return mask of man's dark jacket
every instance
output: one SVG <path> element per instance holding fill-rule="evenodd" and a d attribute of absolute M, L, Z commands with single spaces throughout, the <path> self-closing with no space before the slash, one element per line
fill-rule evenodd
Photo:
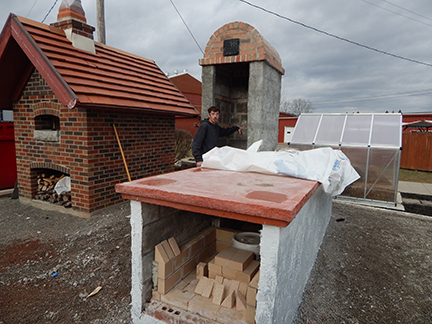
<path fill-rule="evenodd" d="M 208 119 L 204 119 L 201 123 L 193 140 L 192 147 L 192 153 L 197 163 L 203 161 L 202 155 L 217 146 L 219 137 L 227 136 L 237 131 L 239 128 L 238 126 L 228 127 L 229 128 L 222 127 L 217 124 L 212 124 Z"/>

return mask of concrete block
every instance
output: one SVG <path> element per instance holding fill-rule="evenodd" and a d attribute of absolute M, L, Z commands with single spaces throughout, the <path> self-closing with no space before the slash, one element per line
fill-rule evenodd
<path fill-rule="evenodd" d="M 142 252 L 145 253 L 150 250 L 154 250 L 155 246 L 159 244 L 161 241 L 165 240 L 170 237 L 174 236 L 177 231 L 177 224 L 178 222 L 177 215 L 174 214 L 169 217 L 165 218 L 161 218 L 154 222 L 150 223 L 143 227 L 142 238 Z"/>
<path fill-rule="evenodd" d="M 216 228 L 216 240 L 220 242 L 229 243 L 227 244 L 232 245 L 233 236 L 237 233 L 238 233 L 238 231 L 228 228 Z"/>
<path fill-rule="evenodd" d="M 233 308 L 235 304 L 235 291 L 232 291 L 228 293 L 226 297 L 223 301 L 221 305 L 223 307 L 229 308 Z"/>
<path fill-rule="evenodd" d="M 191 260 L 187 262 L 183 265 L 182 264 L 181 271 L 182 275 L 181 273 L 182 278 L 186 277 L 187 275 L 193 271 L 196 267 L 197 263 L 195 259 L 191 259 Z"/>
<path fill-rule="evenodd" d="M 175 268 L 179 268 L 182 265 L 189 260 L 190 254 L 190 247 L 188 246 L 184 246 L 180 248 L 181 253 L 174 258 L 174 266 Z"/>
<path fill-rule="evenodd" d="M 216 230 L 215 228 L 211 228 L 205 235 L 204 245 L 207 246 L 208 246 L 212 243 L 216 241 Z"/>
<path fill-rule="evenodd" d="M 210 298 L 210 297 L 212 293 L 214 284 L 214 280 L 212 279 L 208 279 L 204 281 L 206 282 L 205 283 L 202 294 L 201 293 L 202 297 L 206 298 Z"/>
<path fill-rule="evenodd" d="M 204 276 L 207 277 L 208 277 L 208 267 L 207 263 L 201 262 L 196 266 L 196 278 L 199 279 Z"/>
<path fill-rule="evenodd" d="M 247 305 L 246 310 L 243 315 L 242 320 L 249 324 L 255 324 L 255 318 L 256 308 L 251 306 Z"/>
<path fill-rule="evenodd" d="M 174 256 L 176 256 L 180 255 L 181 252 L 177 243 L 175 239 L 173 238 L 175 237 L 172 237 L 168 239 L 168 242 L 174 254 Z"/>
<path fill-rule="evenodd" d="M 239 289 L 240 282 L 239 282 L 235 280 L 230 280 L 226 278 L 224 278 L 224 280 L 223 284 L 225 285 L 227 294 L 232 293 L 230 292 L 235 291 Z"/>
<path fill-rule="evenodd" d="M 175 288 L 170 291 L 164 295 L 161 295 L 161 301 L 182 309 L 187 310 L 188 308 L 189 301 L 196 295 L 190 292 L 180 290 L 176 288 Z"/>
<path fill-rule="evenodd" d="M 217 240 L 215 244 L 216 252 L 220 252 L 229 247 L 232 246 L 231 244 L 223 242 L 218 241 Z"/>
<path fill-rule="evenodd" d="M 156 260 L 159 264 L 163 263 L 167 263 L 170 259 L 164 248 L 162 244 L 161 243 L 155 246 L 155 262 Z"/>
<path fill-rule="evenodd" d="M 218 242 L 214 241 L 209 245 L 209 255 L 212 255 L 216 253 L 217 252 L 216 247 L 216 243 Z"/>
<path fill-rule="evenodd" d="M 201 295 L 202 295 L 204 288 L 206 284 L 206 281 L 209 279 L 205 277 L 202 277 L 198 282 L 198 283 L 194 291 L 196 294 Z"/>
<path fill-rule="evenodd" d="M 192 257 L 196 255 L 203 250 L 204 246 L 204 237 L 201 236 L 197 237 L 194 239 L 189 243 L 191 251 L 190 254 L 191 258 Z"/>
<path fill-rule="evenodd" d="M 246 310 L 246 299 L 244 295 L 237 290 L 236 291 L 236 309 L 240 311 L 242 311 Z"/>
<path fill-rule="evenodd" d="M 223 283 L 224 278 L 221 276 L 216 276 L 215 278 L 215 282 L 220 284 L 224 284 Z"/>
<path fill-rule="evenodd" d="M 165 240 L 160 243 L 164 249 L 169 259 L 173 259 L 174 257 L 175 256 L 173 251 L 172 250 L 170 245 L 167 240 Z"/>
<path fill-rule="evenodd" d="M 238 288 L 241 293 L 245 296 L 246 296 L 247 292 L 248 286 L 247 284 L 243 282 L 239 282 L 239 288 Z"/>
<path fill-rule="evenodd" d="M 210 272 L 215 273 L 217 275 L 222 276 L 222 266 L 220 265 L 215 263 L 215 259 L 212 259 L 208 264 L 209 273 Z"/>
<path fill-rule="evenodd" d="M 158 278 L 158 292 L 162 294 L 165 294 L 175 286 L 181 279 L 181 269 L 178 269 L 172 274 L 168 277 L 164 279 L 160 278 Z"/>
<path fill-rule="evenodd" d="M 260 271 L 258 270 L 256 274 L 254 276 L 249 284 L 249 286 L 254 288 L 258 288 L 259 279 L 260 275 Z"/>
<path fill-rule="evenodd" d="M 219 265 L 240 271 L 244 271 L 245 268 L 250 264 L 254 257 L 254 253 L 249 251 L 241 250 L 233 247 L 229 247 L 219 253 L 215 258 L 215 263 Z"/>
<path fill-rule="evenodd" d="M 196 277 L 194 273 L 190 273 L 190 274 L 183 278 L 182 279 L 176 286 L 176 289 L 183 290 L 190 290 L 189 288 L 190 285 L 194 282 L 195 282 L 195 287 L 198 280 L 196 280 Z M 194 289 L 191 290 L 193 292 Z"/>
<path fill-rule="evenodd" d="M 161 278 L 166 278 L 171 274 L 172 274 L 174 270 L 173 261 L 172 259 L 165 263 L 161 262 L 158 262 L 158 277 Z"/>
<path fill-rule="evenodd" d="M 210 251 L 209 246 L 206 246 L 205 248 L 198 253 L 198 260 L 199 262 L 203 262 L 208 259 L 209 255 L 210 257 L 209 249 Z"/>
<path fill-rule="evenodd" d="M 238 271 L 229 267 L 222 267 L 222 274 L 224 278 L 231 279 L 236 279 L 236 274 Z"/>
<path fill-rule="evenodd" d="M 259 261 L 253 260 L 252 260 L 250 264 L 246 267 L 244 271 L 237 271 L 235 275 L 235 279 L 244 283 L 249 284 L 259 269 L 260 263 Z"/>
<path fill-rule="evenodd" d="M 175 237 L 177 241 L 180 246 L 184 245 L 192 238 L 196 235 L 198 235 L 211 226 L 211 218 L 207 216 L 202 214 L 183 211 L 179 211 L 179 218 L 177 223 L 175 224 L 176 228 L 176 234 L 170 235 Z"/>
<path fill-rule="evenodd" d="M 188 307 L 188 311 L 195 313 L 212 320 L 217 320 L 217 315 L 218 311 L 220 308 L 220 306 L 213 304 L 211 300 L 207 298 L 205 298 L 201 296 L 195 295 L 189 302 Z"/>
<path fill-rule="evenodd" d="M 245 312 L 243 312 L 237 311 L 235 307 L 231 308 L 221 307 L 218 313 L 218 315 L 217 319 L 218 323 L 227 324 L 239 323 L 243 324 L 245 323 L 240 322 L 240 321 L 244 315 Z"/>
<path fill-rule="evenodd" d="M 143 226 L 144 226 L 157 220 L 160 218 L 160 206 L 151 204 L 143 203 L 141 203 L 141 213 L 143 222 Z"/>
<path fill-rule="evenodd" d="M 247 305 L 249 305 L 255 307 L 256 307 L 256 302 L 257 288 L 254 288 L 249 286 L 247 289 L 246 299 Z"/>
<path fill-rule="evenodd" d="M 213 304 L 220 305 L 221 305 L 222 302 L 224 298 L 224 290 L 225 288 L 223 284 L 216 282 L 215 281 L 213 293 L 213 298 L 212 300 Z"/>
<path fill-rule="evenodd" d="M 217 273 L 216 272 L 209 269 L 208 276 L 209 279 L 215 279 L 216 277 L 222 275 Z"/>
<path fill-rule="evenodd" d="M 214 260 L 214 263 L 217 265 L 224 266 L 222 267 L 227 267 L 230 260 L 234 255 L 236 252 L 238 250 L 232 247 L 229 247 L 225 249 L 217 254 Z"/>

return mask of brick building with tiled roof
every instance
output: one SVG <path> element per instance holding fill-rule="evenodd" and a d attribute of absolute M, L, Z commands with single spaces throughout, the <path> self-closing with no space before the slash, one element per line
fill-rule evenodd
<path fill-rule="evenodd" d="M 93 41 L 93 27 L 87 25 L 80 1 L 75 1 L 69 7 L 63 2 L 60 8 L 57 22 L 50 26 L 10 14 L 0 36 L 0 109 L 14 109 L 15 140 L 19 191 L 20 198 L 33 199 L 37 191 L 36 177 L 49 169 L 71 177 L 72 208 L 89 216 L 94 211 L 120 202 L 122 197 L 114 191 L 115 184 L 128 180 L 120 149 L 113 128 L 116 125 L 129 171 L 132 179 L 173 171 L 175 148 L 175 116 L 194 116 L 196 112 L 190 103 L 167 78 L 154 61 L 131 54 Z"/>
<path fill-rule="evenodd" d="M 170 81 L 175 85 L 190 102 L 194 106 L 197 111 L 196 115 L 192 117 L 188 116 L 178 116 L 176 119 L 176 129 L 183 129 L 189 131 L 194 137 L 200 124 L 201 116 L 202 94 L 202 83 L 186 72 L 178 74 L 177 73 L 169 77 Z"/>

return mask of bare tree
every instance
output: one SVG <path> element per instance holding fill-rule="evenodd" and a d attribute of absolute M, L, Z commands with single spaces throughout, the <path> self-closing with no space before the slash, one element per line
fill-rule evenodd
<path fill-rule="evenodd" d="M 299 99 L 295 99 L 291 101 L 285 100 L 282 101 L 280 107 L 280 111 L 290 113 L 297 116 L 301 114 L 302 113 L 308 113 L 313 112 L 314 108 L 309 100 L 300 99 L 299 97 Z"/>

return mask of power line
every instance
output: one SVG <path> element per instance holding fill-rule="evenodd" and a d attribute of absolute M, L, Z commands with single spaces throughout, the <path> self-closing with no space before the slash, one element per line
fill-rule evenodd
<path fill-rule="evenodd" d="M 389 12 L 403 17 L 417 22 L 428 26 L 432 27 L 432 24 L 429 24 L 418 20 L 405 15 L 399 13 L 388 9 L 377 5 L 368 1 L 364 0 L 359 0 L 361 1 L 368 4 L 376 7 Z"/>
<path fill-rule="evenodd" d="M 171 3 L 176 11 L 183 22 L 185 26 L 189 32 L 196 44 L 204 56 L 204 53 L 195 37 L 194 36 L 192 32 L 189 28 L 185 21 L 176 7 L 172 0 L 170 0 Z"/>
<path fill-rule="evenodd" d="M 27 18 L 31 11 L 32 11 L 38 0 L 35 0 L 32 6 L 26 16 L 26 18 Z"/>
<path fill-rule="evenodd" d="M 398 8 L 408 12 L 412 14 L 416 15 L 422 18 L 432 21 L 432 19 L 425 16 L 419 14 L 415 12 L 411 11 L 407 9 L 397 5 L 385 0 L 382 0 L 382 1 L 387 3 Z"/>
<path fill-rule="evenodd" d="M 239 1 L 273 15 L 301 26 L 315 31 L 322 34 L 326 35 L 351 44 L 371 50 L 382 54 L 403 60 L 418 64 L 427 66 L 432 68 L 432 64 L 426 63 L 412 59 L 390 53 L 353 41 L 324 31 L 319 29 L 294 20 L 259 6 L 253 4 L 247 1 L 243 0 L 239 0 Z"/>
<path fill-rule="evenodd" d="M 55 0 L 54 4 L 53 5 L 48 12 L 42 21 L 42 24 L 51 12 L 55 6 L 58 1 L 59 0 Z"/>
<path fill-rule="evenodd" d="M 409 96 L 415 96 L 428 94 L 432 93 L 432 89 L 423 89 L 425 90 L 420 90 L 408 92 L 404 92 L 386 95 L 381 95 L 370 97 L 356 98 L 350 99 L 346 99 L 327 101 L 320 101 L 312 103 L 315 105 L 333 104 L 340 103 L 358 102 L 363 101 L 369 101 L 386 99 L 390 99 Z"/>

